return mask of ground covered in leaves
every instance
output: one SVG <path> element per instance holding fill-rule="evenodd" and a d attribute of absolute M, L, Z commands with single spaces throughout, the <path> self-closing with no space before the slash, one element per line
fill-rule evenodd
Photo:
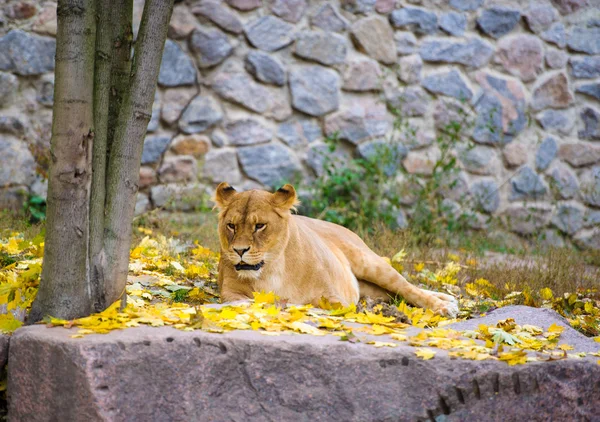
<path fill-rule="evenodd" d="M 478 360 L 492 359 L 504 361 L 511 365 L 537 361 L 584 357 L 586 353 L 579 353 L 567 344 L 558 344 L 562 327 L 554 325 L 546 330 L 530 325 L 519 326 L 510 318 L 492 326 L 480 325 L 477 330 L 460 332 L 446 327 L 457 320 L 442 317 L 430 311 L 410 306 L 400 298 L 391 298 L 389 304 L 370 301 L 347 307 L 322 301 L 320 308 L 289 304 L 270 292 L 255 292 L 253 301 L 217 307 L 219 296 L 216 284 L 218 253 L 201 245 L 167 237 L 144 227 L 138 227 L 137 244 L 131 249 L 130 278 L 127 288 L 127 306 L 120 310 L 120 301 L 101 313 L 71 321 L 47 316 L 43 322 L 49 326 L 75 327 L 73 338 L 141 325 L 170 326 L 183 330 L 202 330 L 214 333 L 222 333 L 233 330 L 255 330 L 265 335 L 277 336 L 284 332 L 320 336 L 328 334 L 338 336 L 340 341 L 361 342 L 377 347 L 396 347 L 400 342 L 415 347 L 415 354 L 422 359 L 434 359 L 437 348 L 447 350 L 451 357 Z M 473 258 L 462 259 L 458 254 L 445 254 L 445 262 L 414 262 L 402 249 L 389 258 L 390 263 L 413 282 L 427 288 L 452 294 L 459 300 L 460 312 L 458 319 L 468 319 L 502 306 L 522 304 L 553 309 L 565 317 L 573 328 L 600 342 L 600 294 L 593 286 L 597 283 L 583 273 L 573 292 L 555 293 L 551 285 L 534 291 L 529 286 L 472 277 L 479 263 Z M 0 332 L 6 334 L 18 329 L 37 292 L 40 277 L 44 243 L 41 235 L 29 239 L 21 233 L 12 233 L 0 239 Z M 373 340 L 373 336 L 382 336 L 382 341 Z M 426 328 L 417 332 L 411 327 Z"/>

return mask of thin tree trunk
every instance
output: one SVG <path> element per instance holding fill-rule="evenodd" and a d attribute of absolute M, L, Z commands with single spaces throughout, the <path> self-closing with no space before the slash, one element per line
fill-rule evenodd
<path fill-rule="evenodd" d="M 68 319 L 88 315 L 90 311 L 90 287 L 88 275 L 89 203 L 91 176 L 91 152 L 93 141 L 93 88 L 95 35 L 96 31 L 94 0 L 59 0 L 57 9 L 58 25 L 55 75 L 54 108 L 51 145 L 51 159 L 48 184 L 47 231 L 45 243 L 45 254 L 39 291 L 30 313 L 28 323 L 39 321 L 45 314 Z"/>
<path fill-rule="evenodd" d="M 140 28 L 136 43 L 131 80 L 131 93 L 122 104 L 110 154 L 107 185 L 107 203 L 105 219 L 105 236 L 104 249 L 106 256 L 107 270 L 104 277 L 111 282 L 106 284 L 106 301 L 111 303 L 121 297 L 124 292 L 127 279 L 131 233 L 131 224 L 134 212 L 135 198 L 138 191 L 139 171 L 144 139 L 148 123 L 151 117 L 151 110 L 157 83 L 161 60 L 174 0 L 146 0 Z"/>
<path fill-rule="evenodd" d="M 94 92 L 94 138 L 92 168 L 92 182 L 90 202 L 90 276 L 92 309 L 97 312 L 102 310 L 104 305 L 104 256 L 102 252 L 104 229 L 104 214 L 106 195 L 107 138 L 110 96 L 112 56 L 112 36 L 111 15 L 114 5 L 112 0 L 97 0 L 96 6 L 97 22 L 95 57 Z"/>

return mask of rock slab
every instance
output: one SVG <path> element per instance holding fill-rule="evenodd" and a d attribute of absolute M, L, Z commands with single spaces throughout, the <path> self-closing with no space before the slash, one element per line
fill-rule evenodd
<path fill-rule="evenodd" d="M 450 360 L 444 350 L 438 350 L 434 359 L 424 361 L 416 358 L 414 348 L 402 345 L 392 349 L 344 342 L 333 336 L 320 337 L 300 335 L 263 336 L 256 332 L 238 331 L 222 334 L 180 331 L 170 328 L 141 327 L 78 339 L 69 338 L 75 330 L 31 326 L 16 331 L 11 340 L 9 361 L 10 420 L 34 422 L 43 420 L 80 421 L 117 421 L 238 420 L 253 421 L 276 420 L 314 421 L 336 420 L 353 421 L 393 420 L 397 421 L 458 420 L 594 420 L 600 401 L 600 366 L 591 358 L 535 363 L 513 366 L 497 361 Z M 549 315 L 529 322 L 539 325 L 559 318 Z M 499 319 L 513 317 L 520 324 L 522 318 L 509 311 Z"/>

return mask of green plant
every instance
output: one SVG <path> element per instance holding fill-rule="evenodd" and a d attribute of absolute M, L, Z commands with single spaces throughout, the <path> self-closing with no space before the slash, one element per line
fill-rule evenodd
<path fill-rule="evenodd" d="M 46 199 L 40 196 L 36 195 L 29 195 L 28 199 L 24 204 L 24 211 L 28 216 L 31 223 L 37 223 L 46 220 Z"/>

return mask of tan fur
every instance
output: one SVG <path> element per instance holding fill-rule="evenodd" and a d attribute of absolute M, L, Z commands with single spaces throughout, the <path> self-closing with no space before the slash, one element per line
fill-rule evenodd
<path fill-rule="evenodd" d="M 357 302 L 361 296 L 389 298 L 397 293 L 414 305 L 431 309 L 443 315 L 455 316 L 458 311 L 454 298 L 449 295 L 423 290 L 411 284 L 382 258 L 373 252 L 356 234 L 345 228 L 331 223 L 302 216 L 292 215 L 291 211 L 297 203 L 295 189 L 289 184 L 273 194 L 265 191 L 253 190 L 239 193 L 225 183 L 220 183 L 215 195 L 215 201 L 220 211 L 218 228 L 221 246 L 218 281 L 223 302 L 227 302 L 252 298 L 252 291 L 271 291 L 292 303 L 317 305 L 322 297 L 346 305 Z M 262 260 L 265 264 L 258 270 L 236 270 L 236 264 L 259 264 Z M 262 228 L 257 229 L 257 225 L 264 224 Z M 241 256 L 234 249 L 242 252 Z"/>

